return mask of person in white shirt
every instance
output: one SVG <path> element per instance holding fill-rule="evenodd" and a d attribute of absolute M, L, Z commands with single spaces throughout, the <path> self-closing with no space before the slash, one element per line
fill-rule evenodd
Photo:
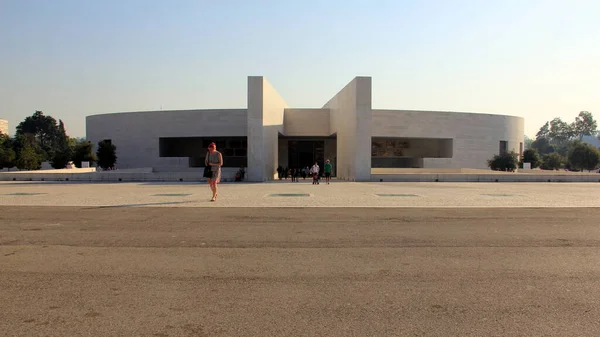
<path fill-rule="evenodd" d="M 319 171 L 320 169 L 317 162 L 315 162 L 315 164 L 311 167 L 310 172 L 313 176 L 313 184 L 319 184 Z"/>

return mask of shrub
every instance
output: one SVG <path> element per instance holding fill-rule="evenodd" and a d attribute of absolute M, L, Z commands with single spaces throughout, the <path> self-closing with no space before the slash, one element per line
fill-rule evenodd
<path fill-rule="evenodd" d="M 541 165 L 540 167 L 545 170 L 558 170 L 562 168 L 565 162 L 564 158 L 559 154 L 555 152 L 551 153 L 543 156 Z"/>
<path fill-rule="evenodd" d="M 600 161 L 600 151 L 595 147 L 587 143 L 575 143 L 571 148 L 568 153 L 568 161 L 572 169 L 579 171 L 588 170 L 590 171 L 596 169 Z"/>
<path fill-rule="evenodd" d="M 488 160 L 488 167 L 493 170 L 498 171 L 508 171 L 512 172 L 517 168 L 518 162 L 518 154 L 513 151 L 498 155 L 495 155 L 492 159 Z"/>
<path fill-rule="evenodd" d="M 536 149 L 528 149 L 523 152 L 522 161 L 523 162 L 527 163 L 527 162 L 531 163 L 531 169 L 536 168 L 540 166 L 541 162 L 540 156 L 539 155 Z"/>

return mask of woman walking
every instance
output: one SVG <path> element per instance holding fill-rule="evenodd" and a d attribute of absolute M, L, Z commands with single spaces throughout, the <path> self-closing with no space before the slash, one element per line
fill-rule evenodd
<path fill-rule="evenodd" d="M 205 159 L 205 164 L 210 167 L 211 165 L 212 177 L 207 179 L 209 185 L 212 192 L 212 197 L 211 201 L 216 201 L 218 193 L 218 184 L 221 178 L 221 166 L 223 165 L 223 161 L 222 154 L 216 150 L 216 145 L 214 142 L 209 145 L 207 155 Z"/>

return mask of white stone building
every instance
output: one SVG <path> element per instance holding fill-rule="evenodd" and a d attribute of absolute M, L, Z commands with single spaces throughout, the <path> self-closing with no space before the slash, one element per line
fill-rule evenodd
<path fill-rule="evenodd" d="M 321 108 L 301 109 L 290 107 L 264 77 L 252 76 L 248 78 L 248 109 L 223 109 L 133 112 L 92 115 L 86 118 L 87 139 L 95 145 L 102 140 L 109 139 L 117 148 L 118 168 L 152 167 L 156 171 L 202 170 L 207 145 L 214 141 L 224 157 L 224 166 L 232 171 L 242 166 L 246 167 L 248 181 L 263 181 L 275 179 L 277 167 L 309 167 L 316 161 L 322 167 L 326 159 L 331 159 L 337 179 L 356 181 L 367 181 L 371 179 L 371 168 L 487 168 L 487 159 L 503 151 L 523 152 L 524 138 L 524 119 L 520 117 L 487 114 L 427 111 L 381 110 L 372 108 L 372 89 L 370 77 L 356 77 Z"/>
<path fill-rule="evenodd" d="M 9 131 L 8 121 L 3 119 L 0 119 L 0 133 L 7 135 L 9 134 L 8 129 Z"/>

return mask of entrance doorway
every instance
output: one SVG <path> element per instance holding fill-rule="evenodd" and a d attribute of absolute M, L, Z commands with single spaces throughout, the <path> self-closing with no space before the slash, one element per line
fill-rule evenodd
<path fill-rule="evenodd" d="M 306 140 L 290 140 L 288 143 L 288 167 L 293 168 L 302 168 L 307 166 L 310 168 L 316 161 L 320 167 L 323 167 L 325 158 L 324 157 L 324 140 L 318 140 L 312 141 Z"/>

